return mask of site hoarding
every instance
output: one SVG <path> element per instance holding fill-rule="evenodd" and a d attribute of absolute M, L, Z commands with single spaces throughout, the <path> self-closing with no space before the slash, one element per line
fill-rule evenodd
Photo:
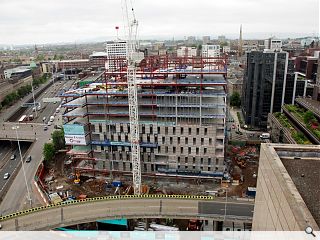
<path fill-rule="evenodd" d="M 64 134 L 67 135 L 85 135 L 85 133 L 84 126 L 83 126 L 79 124 L 65 124 L 64 126 L 63 124 Z"/>
<path fill-rule="evenodd" d="M 84 126 L 83 126 L 79 124 L 66 124 L 63 126 L 65 137 L 65 141 L 67 145 L 87 145 L 87 140 L 85 134 Z"/>
<path fill-rule="evenodd" d="M 86 139 L 84 135 L 65 135 L 65 141 L 67 145 L 87 145 L 87 143 Z"/>

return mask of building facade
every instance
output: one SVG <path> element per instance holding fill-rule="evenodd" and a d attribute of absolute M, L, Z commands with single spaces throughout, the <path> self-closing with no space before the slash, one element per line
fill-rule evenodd
<path fill-rule="evenodd" d="M 201 51 L 202 57 L 219 57 L 220 55 L 220 45 L 212 45 L 206 44 L 208 45 L 203 44 L 205 45 L 202 45 L 202 53 Z"/>
<path fill-rule="evenodd" d="M 202 72 L 203 78 L 198 77 L 192 72 L 196 71 L 186 61 L 187 69 L 179 65 L 185 58 L 171 58 L 166 57 L 162 60 L 160 56 L 153 56 L 152 58 L 143 60 L 146 64 L 164 62 L 169 65 L 161 67 L 157 65 L 158 75 L 154 71 L 142 73 L 144 69 L 150 69 L 149 65 L 144 65 L 142 69 L 137 69 L 137 78 L 139 113 L 141 160 L 141 168 L 143 173 L 154 173 L 165 170 L 170 171 L 178 170 L 187 172 L 198 171 L 224 171 L 224 154 L 226 111 L 226 82 L 224 78 L 225 70 L 224 66 L 220 68 L 221 72 L 207 70 Z M 83 88 L 68 92 L 61 95 L 67 100 L 64 106 L 68 109 L 64 116 L 67 121 L 65 126 L 72 128 L 76 126 L 83 129 L 80 134 L 73 133 L 69 134 L 71 139 L 77 139 L 78 143 L 67 141 L 70 148 L 68 152 L 72 157 L 75 169 L 82 171 L 103 172 L 107 173 L 111 171 L 122 173 L 132 171 L 131 156 L 130 131 L 127 84 L 124 77 L 126 72 L 118 73 L 117 81 L 112 80 L 116 73 L 109 69 L 106 73 L 106 81 L 102 83 L 93 83 Z M 180 74 L 189 72 L 194 74 Z M 170 67 L 171 71 L 166 71 Z"/>
<path fill-rule="evenodd" d="M 293 104 L 294 100 L 296 96 L 305 96 L 307 83 L 305 80 L 299 80 L 297 75 L 294 71 L 294 65 L 292 61 L 288 59 L 288 53 L 284 52 L 255 51 L 247 53 L 247 61 L 242 90 L 242 110 L 246 124 L 256 127 L 263 128 L 267 127 L 268 114 L 274 112 L 281 112 L 281 106 L 284 104 Z"/>
<path fill-rule="evenodd" d="M 180 57 L 192 57 L 197 56 L 197 48 L 195 47 L 188 47 L 182 46 L 184 47 L 179 47 L 177 50 L 177 56 Z"/>

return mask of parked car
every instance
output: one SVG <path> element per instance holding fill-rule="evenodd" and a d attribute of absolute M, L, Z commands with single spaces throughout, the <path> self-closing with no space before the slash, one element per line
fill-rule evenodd
<path fill-rule="evenodd" d="M 44 126 L 44 131 L 47 131 L 48 130 L 48 126 Z"/>
<path fill-rule="evenodd" d="M 32 159 L 33 158 L 29 155 L 26 159 L 26 161 L 27 163 L 31 161 Z"/>
<path fill-rule="evenodd" d="M 16 155 L 14 154 L 12 154 L 10 158 L 10 160 L 15 160 L 16 159 Z"/>
<path fill-rule="evenodd" d="M 5 180 L 9 178 L 10 176 L 10 174 L 9 173 L 5 173 L 3 179 Z"/>

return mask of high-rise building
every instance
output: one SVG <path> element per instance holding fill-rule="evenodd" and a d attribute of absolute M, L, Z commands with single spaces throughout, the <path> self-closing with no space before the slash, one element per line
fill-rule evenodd
<path fill-rule="evenodd" d="M 226 41 L 226 37 L 223 35 L 219 36 L 218 37 L 218 41 L 221 42 L 225 42 Z"/>
<path fill-rule="evenodd" d="M 196 44 L 196 37 L 194 36 L 189 36 L 187 39 L 187 44 L 190 45 Z"/>
<path fill-rule="evenodd" d="M 320 101 L 320 57 L 319 55 L 318 61 L 317 74 L 315 88 L 314 86 L 313 99 L 319 101 Z"/>
<path fill-rule="evenodd" d="M 137 85 L 138 89 L 139 119 L 141 158 L 141 169 L 143 173 L 153 173 L 160 172 L 171 173 L 179 170 L 186 173 L 190 173 L 202 171 L 218 172 L 225 171 L 224 160 L 225 128 L 226 116 L 226 96 L 225 65 L 214 61 L 214 59 L 204 59 L 198 62 L 184 57 L 180 58 L 171 56 L 151 56 L 141 61 L 137 70 Z M 132 171 L 131 157 L 130 130 L 126 73 L 126 66 L 119 62 L 115 69 L 108 69 L 105 73 L 105 80 L 94 82 L 81 88 L 66 92 L 62 95 L 66 100 L 64 106 L 68 109 L 63 116 L 67 121 L 64 126 L 66 143 L 69 148 L 68 153 L 72 158 L 75 168 L 81 171 L 107 173 L 111 171 L 119 173 L 128 173 Z"/>
<path fill-rule="evenodd" d="M 280 51 L 282 48 L 282 40 L 270 38 L 266 40 L 265 41 L 265 49 L 267 49 L 275 51 Z"/>
<path fill-rule="evenodd" d="M 106 44 L 106 55 L 108 59 L 112 58 L 112 60 L 107 61 L 106 64 L 106 69 L 114 69 L 116 65 L 115 58 L 123 59 L 123 62 L 126 58 L 127 54 L 127 41 L 123 41 L 119 40 L 117 41 L 108 41 Z"/>
<path fill-rule="evenodd" d="M 207 45 L 202 45 L 202 56 L 205 57 L 219 57 L 220 55 L 220 45 L 216 45 L 206 44 Z"/>
<path fill-rule="evenodd" d="M 261 144 L 255 203 L 252 231 L 303 231 L 308 227 L 312 227 L 314 231 L 319 231 L 320 221 L 320 193 L 319 186 L 320 164 L 320 145 L 274 144 Z"/>
<path fill-rule="evenodd" d="M 299 80 L 297 75 L 294 71 L 294 66 L 293 61 L 288 59 L 288 52 L 279 52 L 267 51 L 263 52 L 259 51 L 254 51 L 247 54 L 247 63 L 245 71 L 242 91 L 242 110 L 246 124 L 253 126 L 253 127 L 266 128 L 267 124 L 268 114 L 274 112 L 281 112 L 281 106 L 284 104 L 293 104 L 295 96 L 304 96 L 306 91 L 307 81 L 303 80 Z"/>
<path fill-rule="evenodd" d="M 177 49 L 177 56 L 180 57 L 192 57 L 197 56 L 197 48 L 195 47 L 188 47 L 182 46 Z"/>
<path fill-rule="evenodd" d="M 203 44 L 207 44 L 210 43 L 210 36 L 203 36 Z"/>

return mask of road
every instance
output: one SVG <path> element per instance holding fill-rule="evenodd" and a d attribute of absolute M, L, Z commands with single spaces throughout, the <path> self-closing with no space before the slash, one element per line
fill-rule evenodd
<path fill-rule="evenodd" d="M 19 118 L 23 115 L 33 115 L 35 119 L 30 122 L 43 123 L 43 118 L 46 117 L 45 124 L 49 121 L 50 116 L 54 115 L 55 111 L 59 107 L 60 101 L 55 103 L 43 103 L 43 98 L 49 98 L 56 97 L 58 92 L 62 89 L 64 88 L 69 89 L 74 82 L 75 81 L 61 81 L 63 82 L 56 81 L 52 86 L 38 96 L 35 101 L 40 103 L 41 105 L 41 110 L 36 112 L 33 111 L 33 106 L 31 106 L 25 109 L 25 111 L 21 113 L 13 119 L 10 120 L 13 120 L 18 121 Z"/>
<path fill-rule="evenodd" d="M 45 143 L 50 141 L 51 134 L 54 130 L 54 125 L 55 124 L 58 124 L 58 119 L 55 119 L 55 123 L 48 127 L 47 131 L 43 131 L 43 124 L 34 123 L 32 127 L 30 126 L 32 125 L 16 124 L 20 126 L 18 132 L 19 136 L 23 137 L 24 133 L 23 131 L 27 128 L 33 128 L 28 130 L 29 133 L 34 134 L 34 138 L 35 140 L 30 149 L 29 153 L 32 157 L 32 161 L 25 165 L 26 176 L 29 188 L 29 189 L 33 189 L 32 185 L 34 176 L 39 165 L 43 159 L 42 155 L 44 142 Z M 31 207 L 27 199 L 27 192 L 24 179 L 23 173 L 21 169 L 20 169 L 10 188 L 0 204 L 0 212 L 2 215 Z M 42 114 L 47 117 L 52 115 L 56 108 L 49 105 L 43 110 Z M 14 134 L 13 130 L 9 127 L 5 127 L 10 123 L 2 123 L 2 126 L 5 130 L 2 129 L 1 133 L 4 134 L 8 131 L 7 134 Z M 32 203 L 32 207 L 40 204 L 35 194 L 31 194 Z M 64 85 L 71 86 L 74 81 L 69 81 Z M 8 113 L 2 113 L 3 116 L 10 114 Z M 45 92 L 41 97 L 47 96 Z M 47 91 L 51 93 L 50 87 Z M 21 105 L 21 102 L 17 104 Z M 61 116 L 59 122 L 61 122 Z"/>
<path fill-rule="evenodd" d="M 226 217 L 220 209 L 224 209 L 224 202 L 219 202 L 215 203 L 214 200 L 202 200 L 195 197 L 192 199 L 181 199 L 180 195 L 174 196 L 168 196 L 162 195 L 161 199 L 151 197 L 145 196 L 139 199 L 132 198 L 129 196 L 122 196 L 121 199 L 115 199 L 113 200 L 109 198 L 100 200 L 90 199 L 86 202 L 72 203 L 65 205 L 30 211 L 28 214 L 23 214 L 11 219 L 1 221 L 2 229 L 7 231 L 14 230 L 47 230 L 59 227 L 68 226 L 81 223 L 92 222 L 101 219 L 113 219 L 126 218 L 130 219 L 143 218 L 163 218 L 186 219 L 210 219 L 219 220 L 224 219 L 233 221 L 252 222 L 254 204 L 249 203 L 229 202 L 227 206 L 228 211 Z"/>
<path fill-rule="evenodd" d="M 234 122 L 228 122 L 227 126 L 230 130 L 228 133 L 230 139 L 232 140 L 241 141 L 254 140 L 258 141 L 260 140 L 259 136 L 263 133 L 260 131 L 250 131 L 243 128 L 241 128 L 240 122 L 239 122 L 237 114 L 240 110 L 239 109 L 229 108 L 230 116 L 233 120 L 234 118 Z M 242 135 L 237 133 L 238 131 L 242 132 Z"/>
<path fill-rule="evenodd" d="M 0 173 L 0 193 L 5 185 L 5 184 L 9 184 L 12 182 L 13 178 L 12 174 L 14 171 L 18 166 L 20 162 L 20 158 L 19 151 L 16 144 L 13 144 L 11 148 L 8 148 L 6 153 L 4 153 L 4 158 L 1 159 L 2 162 L 4 162 L 4 164 L 1 168 Z M 21 152 L 23 157 L 27 151 L 27 150 L 30 145 L 30 144 L 25 143 L 21 143 Z M 5 173 L 9 173 L 10 175 L 9 179 L 4 179 L 3 177 Z M 15 160 L 10 160 L 10 158 L 12 154 L 15 154 L 16 156 Z"/>

